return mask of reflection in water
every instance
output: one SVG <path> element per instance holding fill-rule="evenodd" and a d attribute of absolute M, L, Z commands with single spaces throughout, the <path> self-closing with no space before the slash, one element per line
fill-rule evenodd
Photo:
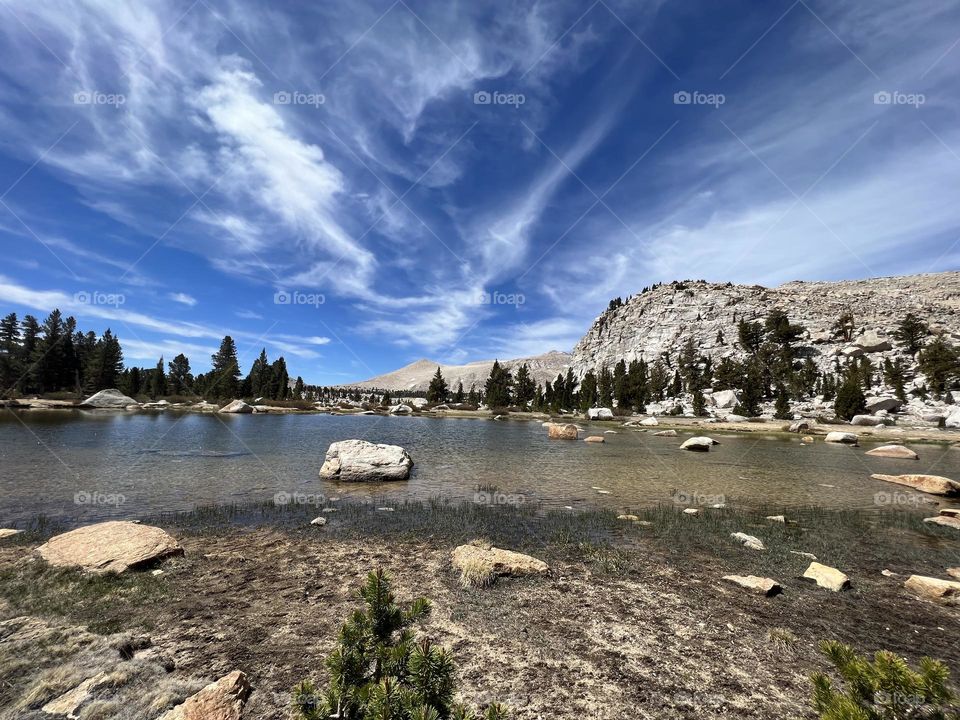
<path fill-rule="evenodd" d="M 603 445 L 548 439 L 539 422 L 493 422 L 477 419 L 445 419 L 371 416 L 273 415 L 212 416 L 195 414 L 58 411 L 18 411 L 0 410 L 0 524 L 23 521 L 40 513 L 83 520 L 141 516 L 160 511 L 186 510 L 202 504 L 270 500 L 279 495 L 317 499 L 321 496 L 398 499 L 442 496 L 454 499 L 493 498 L 555 507 L 597 505 L 621 510 L 655 503 L 802 506 L 930 510 L 923 497 L 902 488 L 870 479 L 870 473 L 928 472 L 960 478 L 960 452 L 936 445 L 916 445 L 920 462 L 867 457 L 864 448 L 826 445 L 800 446 L 798 438 L 768 434 L 716 435 L 721 444 L 708 453 L 686 453 L 678 449 L 684 438 L 655 437 L 610 424 L 593 424 L 590 435 L 612 430 Z M 406 447 L 416 462 L 410 481 L 384 484 L 339 484 L 320 481 L 317 474 L 329 443 L 354 437 Z M 95 502 L 104 495 L 115 499 L 113 504 Z"/>

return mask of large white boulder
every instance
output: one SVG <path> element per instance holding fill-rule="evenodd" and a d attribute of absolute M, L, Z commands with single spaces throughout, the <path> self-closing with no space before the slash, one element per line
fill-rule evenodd
<path fill-rule="evenodd" d="M 897 398 L 893 397 L 887 397 L 883 398 L 867 398 L 866 403 L 866 407 L 869 413 L 875 414 L 881 411 L 896 412 L 902 407 L 903 402 Z"/>
<path fill-rule="evenodd" d="M 834 431 L 827 434 L 825 438 L 825 442 L 830 443 L 858 445 L 858 436 L 853 433 Z"/>
<path fill-rule="evenodd" d="M 680 445 L 680 449 L 697 452 L 706 452 L 710 450 L 713 445 L 718 445 L 718 442 L 708 437 L 702 436 L 690 438 Z"/>
<path fill-rule="evenodd" d="M 869 450 L 865 454 L 871 456 L 901 459 L 908 459 L 917 460 L 918 456 L 916 452 L 902 445 L 896 444 L 885 445 Z"/>
<path fill-rule="evenodd" d="M 865 352 L 869 353 L 889 351 L 893 349 L 892 344 L 887 339 L 880 337 L 876 331 L 867 331 L 855 340 L 854 344 Z"/>
<path fill-rule="evenodd" d="M 656 417 L 648 417 L 638 423 L 639 425 L 648 427 L 657 426 L 660 424 Z"/>
<path fill-rule="evenodd" d="M 137 401 L 125 395 L 116 389 L 106 389 L 98 392 L 88 398 L 82 402 L 82 406 L 96 408 L 103 408 L 124 409 L 131 405 L 137 405 Z"/>
<path fill-rule="evenodd" d="M 254 408 L 242 400 L 236 399 L 219 409 L 219 413 L 238 414 L 248 414 L 254 412 Z"/>
<path fill-rule="evenodd" d="M 715 407 L 722 409 L 733 409 L 739 402 L 739 398 L 735 390 L 723 390 L 712 393 L 712 401 Z"/>
<path fill-rule="evenodd" d="M 399 446 L 373 443 L 362 440 L 353 439 L 332 443 L 328 449 L 318 476 L 324 479 L 346 481 L 373 481 L 406 480 L 414 463 L 406 450 Z"/>
<path fill-rule="evenodd" d="M 590 408 L 587 412 L 588 419 L 593 420 L 612 420 L 614 417 L 612 410 L 609 408 Z"/>
<path fill-rule="evenodd" d="M 574 424 L 551 423 L 547 426 L 548 432 L 548 437 L 554 439 L 561 439 L 576 440 L 578 437 L 578 427 Z"/>

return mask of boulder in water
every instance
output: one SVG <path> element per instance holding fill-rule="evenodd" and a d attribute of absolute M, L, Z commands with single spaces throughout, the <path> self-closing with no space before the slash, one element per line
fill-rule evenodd
<path fill-rule="evenodd" d="M 697 452 L 708 452 L 713 445 L 718 445 L 718 442 L 708 437 L 700 436 L 690 438 L 680 445 L 680 449 Z"/>
<path fill-rule="evenodd" d="M 858 436 L 854 433 L 834 431 L 827 434 L 825 438 L 825 442 L 830 443 L 845 444 L 858 445 Z"/>
<path fill-rule="evenodd" d="M 865 453 L 867 455 L 879 457 L 902 459 L 908 459 L 917 460 L 918 456 L 916 452 L 902 445 L 895 444 L 891 444 L 878 447 L 870 450 Z"/>
<path fill-rule="evenodd" d="M 906 474 L 898 475 L 872 474 L 872 478 L 878 480 L 904 485 L 929 494 L 949 496 L 960 495 L 960 483 L 945 477 L 925 474 Z"/>
<path fill-rule="evenodd" d="M 362 440 L 353 439 L 332 443 L 328 448 L 323 465 L 318 473 L 322 479 L 346 481 L 371 481 L 406 480 L 414 463 L 406 450 L 399 446 L 373 443 Z"/>
<path fill-rule="evenodd" d="M 134 405 L 138 405 L 137 401 L 125 395 L 116 389 L 106 389 L 98 392 L 88 398 L 81 403 L 81 407 L 119 409 L 125 409 L 129 406 Z"/>
<path fill-rule="evenodd" d="M 558 439 L 577 440 L 579 431 L 576 425 L 570 424 L 553 423 L 548 426 L 548 437 L 554 439 Z"/>

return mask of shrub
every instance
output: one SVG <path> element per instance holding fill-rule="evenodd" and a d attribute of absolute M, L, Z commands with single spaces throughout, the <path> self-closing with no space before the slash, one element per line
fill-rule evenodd
<path fill-rule="evenodd" d="M 824 673 L 815 673 L 812 677 L 813 687 L 813 706 L 823 720 L 906 720 L 910 718 L 923 718 L 938 720 L 957 716 L 950 704 L 954 697 L 948 685 L 949 670 L 945 664 L 927 657 L 921 658 L 919 671 L 912 670 L 905 660 L 888 651 L 877 651 L 872 662 L 867 657 L 856 654 L 853 648 L 835 641 L 825 641 L 820 644 L 821 652 L 826 656 L 839 674 L 845 686 L 844 690 L 836 689 L 830 679 Z"/>
<path fill-rule="evenodd" d="M 447 650 L 434 646 L 428 638 L 417 642 L 411 627 L 428 616 L 432 607 L 426 598 L 417 598 L 405 609 L 397 605 L 388 578 L 381 569 L 369 574 L 359 593 L 366 606 L 366 610 L 357 610 L 341 628 L 337 647 L 326 661 L 331 681 L 326 692 L 319 695 L 311 680 L 304 680 L 293 689 L 293 708 L 295 717 L 305 720 L 319 720 L 334 717 L 344 720 L 475 720 L 478 716 L 469 708 L 454 702 L 454 664 Z M 493 703 L 481 717 L 485 720 L 507 720 L 506 709 Z"/>

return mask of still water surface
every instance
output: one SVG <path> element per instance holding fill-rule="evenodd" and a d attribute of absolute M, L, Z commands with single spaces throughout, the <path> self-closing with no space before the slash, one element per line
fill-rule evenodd
<path fill-rule="evenodd" d="M 367 416 L 294 415 L 219 415 L 69 411 L 0 411 L 0 525 L 18 525 L 41 513 L 72 522 L 145 516 L 159 511 L 186 510 L 205 504 L 272 500 L 279 492 L 309 500 L 316 495 L 396 501 L 405 497 L 474 499 L 477 486 L 496 485 L 499 500 L 575 508 L 595 505 L 621 510 L 673 500 L 688 506 L 718 501 L 741 506 L 872 508 L 920 511 L 910 490 L 870 479 L 870 473 L 928 472 L 960 479 L 960 452 L 937 445 L 915 445 L 920 462 L 867 457 L 864 448 L 825 445 L 801 446 L 798 439 L 761 434 L 715 436 L 722 443 L 706 455 L 677 450 L 684 437 L 660 438 L 607 424 L 590 426 L 591 434 L 615 428 L 602 445 L 548 439 L 538 422 Z M 416 462 L 410 481 L 384 484 L 321 483 L 317 475 L 329 442 L 352 438 L 402 445 Z"/>

